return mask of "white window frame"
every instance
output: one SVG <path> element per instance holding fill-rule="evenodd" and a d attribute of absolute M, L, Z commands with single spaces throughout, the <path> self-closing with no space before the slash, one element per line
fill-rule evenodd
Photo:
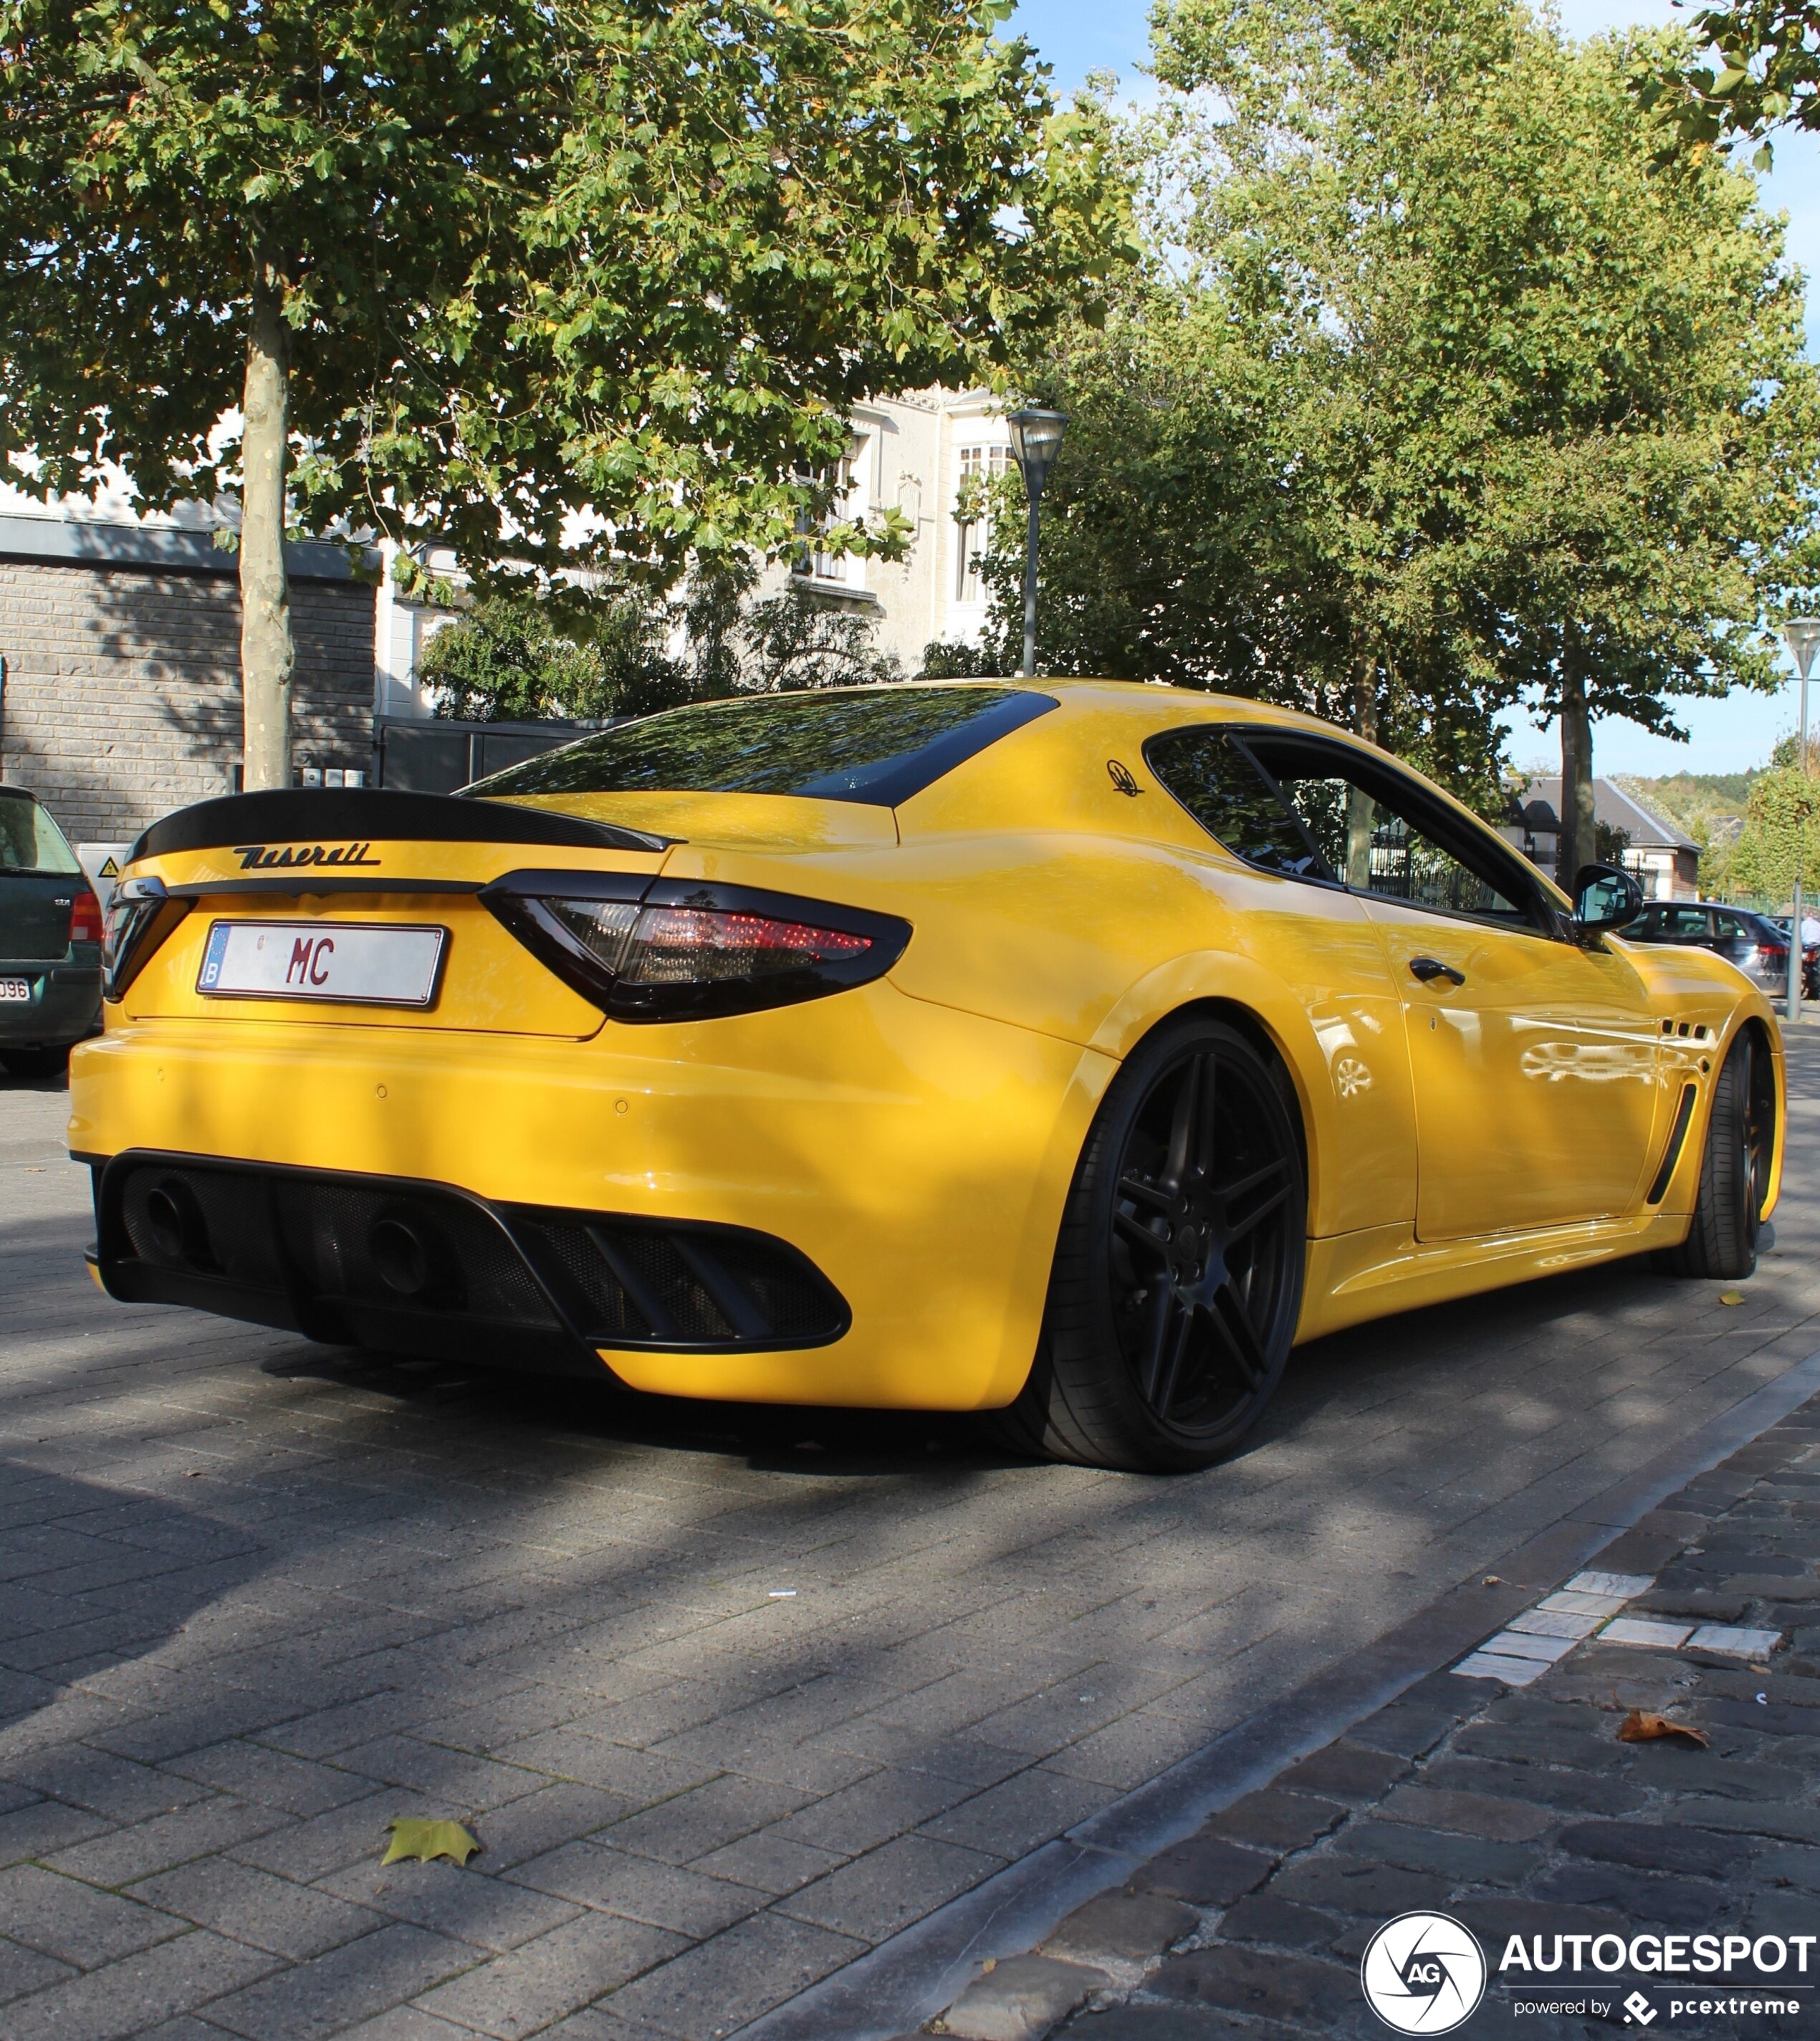
<path fill-rule="evenodd" d="M 958 605 L 980 605 L 987 599 L 979 578 L 979 568 L 990 533 L 987 519 L 964 519 L 956 517 L 956 570 L 953 599 Z M 958 503 L 960 490 L 971 479 L 991 483 L 1010 470 L 1012 453 L 1007 444 L 982 442 L 963 444 L 956 448 L 956 500 Z"/>

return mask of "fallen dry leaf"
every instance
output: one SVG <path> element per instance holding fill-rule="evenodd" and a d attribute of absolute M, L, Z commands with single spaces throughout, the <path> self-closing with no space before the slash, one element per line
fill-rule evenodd
<path fill-rule="evenodd" d="M 1730 1306 L 1742 1305 L 1746 1301 L 1745 1293 L 1736 1290 L 1730 1290 L 1720 1294 L 1719 1299 L 1722 1304 Z"/>
<path fill-rule="evenodd" d="M 1494 1574 L 1484 1577 L 1481 1585 L 1486 1587 L 1491 1587 L 1504 1584 L 1501 1577 Z"/>
<path fill-rule="evenodd" d="M 468 1856 L 481 1848 L 478 1841 L 464 1825 L 452 1821 L 437 1821 L 400 1817 L 387 1823 L 392 1838 L 381 1866 L 409 1859 L 427 1861 L 439 1856 L 447 1856 L 464 1867 Z"/>
<path fill-rule="evenodd" d="M 1709 1739 L 1703 1731 L 1690 1725 L 1677 1722 L 1657 1713 L 1632 1708 L 1625 1716 L 1617 1729 L 1619 1740 L 1631 1743 L 1666 1739 L 1683 1739 L 1700 1748 L 1708 1747 Z"/>

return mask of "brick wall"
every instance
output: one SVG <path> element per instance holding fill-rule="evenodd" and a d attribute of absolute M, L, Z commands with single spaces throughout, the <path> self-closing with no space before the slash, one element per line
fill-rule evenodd
<path fill-rule="evenodd" d="M 0 651 L 7 661 L 0 745 L 0 777 L 38 793 L 73 841 L 126 839 L 170 810 L 230 791 L 242 748 L 237 582 L 232 574 L 0 560 Z M 374 673 L 374 590 L 349 582 L 295 578 L 291 587 L 296 649 L 295 753 L 315 764 L 366 766 L 369 760 Z"/>

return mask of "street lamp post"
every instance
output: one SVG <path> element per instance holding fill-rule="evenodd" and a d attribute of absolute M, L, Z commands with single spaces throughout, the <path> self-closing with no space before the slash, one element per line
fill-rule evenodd
<path fill-rule="evenodd" d="M 1023 477 L 1027 494 L 1027 537 L 1024 583 L 1024 621 L 1021 676 L 1033 677 L 1036 670 L 1036 570 L 1039 528 L 1039 501 L 1048 471 L 1059 455 L 1068 418 L 1066 414 L 1041 409 L 1024 409 L 1010 415 L 1007 421 L 1013 455 Z"/>
<path fill-rule="evenodd" d="M 1784 625 L 1784 639 L 1796 664 L 1799 678 L 1799 759 L 1803 777 L 1809 776 L 1808 718 L 1808 683 L 1817 653 L 1820 653 L 1820 620 L 1796 618 Z M 1791 909 L 1785 1016 L 1791 1025 L 1799 1019 L 1804 964 L 1804 946 L 1801 935 L 1803 912 L 1803 866 L 1804 860 L 1805 826 L 1797 836 L 1796 864 Z"/>

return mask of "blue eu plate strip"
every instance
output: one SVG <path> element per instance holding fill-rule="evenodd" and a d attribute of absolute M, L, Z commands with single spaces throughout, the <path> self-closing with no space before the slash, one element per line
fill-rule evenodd
<path fill-rule="evenodd" d="M 212 929 L 199 982 L 199 990 L 208 990 L 217 983 L 224 963 L 231 924 L 218 923 Z"/>

